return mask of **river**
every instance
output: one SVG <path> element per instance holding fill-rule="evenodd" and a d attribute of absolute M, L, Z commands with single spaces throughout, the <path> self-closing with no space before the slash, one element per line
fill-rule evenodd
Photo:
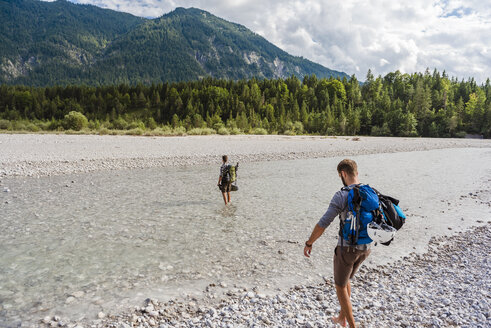
<path fill-rule="evenodd" d="M 338 227 L 337 222 L 327 229 L 325 235 L 314 245 L 312 260 L 302 256 L 303 244 L 317 221 L 327 208 L 331 197 L 342 185 L 335 170 L 340 157 L 329 158 L 241 163 L 238 172 L 239 191 L 232 193 L 232 205 L 224 206 L 216 184 L 219 166 L 204 165 L 111 171 L 34 178 L 24 177 L 3 178 L 0 184 L 0 326 L 28 326 L 47 315 L 58 315 L 69 320 L 94 320 L 99 311 L 112 312 L 140 303 L 147 297 L 166 299 L 188 295 L 199 296 L 210 282 L 227 286 L 257 286 L 268 293 L 298 284 L 320 283 L 323 276 L 332 277 L 332 254 Z M 409 219 L 390 247 L 376 246 L 367 264 L 373 266 L 393 262 L 414 251 L 423 252 L 431 236 L 449 234 L 491 220 L 491 149 L 468 148 L 354 156 L 359 166 L 361 181 L 399 199 Z"/>

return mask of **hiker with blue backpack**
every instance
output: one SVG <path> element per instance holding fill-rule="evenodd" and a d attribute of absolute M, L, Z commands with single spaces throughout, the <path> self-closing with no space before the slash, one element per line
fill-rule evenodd
<path fill-rule="evenodd" d="M 350 279 L 352 279 L 362 263 L 369 255 L 372 242 L 377 242 L 387 245 L 391 242 L 396 232 L 404 224 L 405 216 L 397 205 L 399 200 L 381 194 L 370 186 L 361 184 L 358 177 L 357 163 L 349 159 L 344 159 L 336 167 L 344 187 L 334 194 L 327 210 L 313 229 L 310 238 L 305 242 L 304 255 L 310 257 L 312 250 L 313 244 L 339 214 L 340 222 L 338 243 L 334 250 L 333 269 L 336 292 L 341 308 L 338 316 L 331 318 L 333 322 L 344 327 L 348 325 L 352 328 L 356 327 L 350 299 L 351 291 Z"/>
<path fill-rule="evenodd" d="M 231 202 L 230 192 L 238 190 L 236 183 L 236 173 L 238 169 L 238 163 L 234 166 L 228 163 L 228 156 L 223 154 L 222 159 L 222 164 L 220 168 L 220 172 L 218 181 L 217 185 L 222 193 L 223 199 L 226 205 Z"/>

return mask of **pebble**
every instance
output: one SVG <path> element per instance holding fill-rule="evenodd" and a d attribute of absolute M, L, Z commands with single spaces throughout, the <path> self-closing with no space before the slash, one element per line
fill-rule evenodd
<path fill-rule="evenodd" d="M 84 296 L 85 292 L 81 291 L 76 291 L 78 292 L 75 292 L 71 295 L 76 298 L 80 298 Z"/>
<path fill-rule="evenodd" d="M 68 304 L 69 304 L 76 300 L 76 298 L 72 296 L 70 296 L 66 299 L 65 303 Z"/>

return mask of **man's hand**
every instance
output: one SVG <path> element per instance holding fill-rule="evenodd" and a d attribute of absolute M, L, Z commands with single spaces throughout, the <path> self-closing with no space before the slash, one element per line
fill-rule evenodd
<path fill-rule="evenodd" d="M 306 245 L 304 248 L 304 254 L 306 257 L 310 257 L 312 249 L 312 246 L 310 246 L 310 247 Z"/>
<path fill-rule="evenodd" d="M 305 244 L 304 250 L 304 254 L 306 257 L 310 257 L 312 249 L 313 244 L 323 233 L 325 229 L 326 228 L 321 227 L 317 224 L 316 224 L 309 239 L 308 240 Z"/>

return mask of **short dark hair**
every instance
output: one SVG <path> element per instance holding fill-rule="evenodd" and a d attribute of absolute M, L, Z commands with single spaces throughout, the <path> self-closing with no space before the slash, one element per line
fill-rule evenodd
<path fill-rule="evenodd" d="M 223 161 L 226 162 L 228 161 L 228 156 L 227 155 L 223 155 L 222 158 Z"/>
<path fill-rule="evenodd" d="M 337 169 L 338 173 L 342 172 L 343 171 L 347 173 L 348 175 L 352 176 L 356 176 L 358 173 L 357 169 L 357 165 L 355 161 L 348 159 L 344 159 L 338 164 Z"/>

